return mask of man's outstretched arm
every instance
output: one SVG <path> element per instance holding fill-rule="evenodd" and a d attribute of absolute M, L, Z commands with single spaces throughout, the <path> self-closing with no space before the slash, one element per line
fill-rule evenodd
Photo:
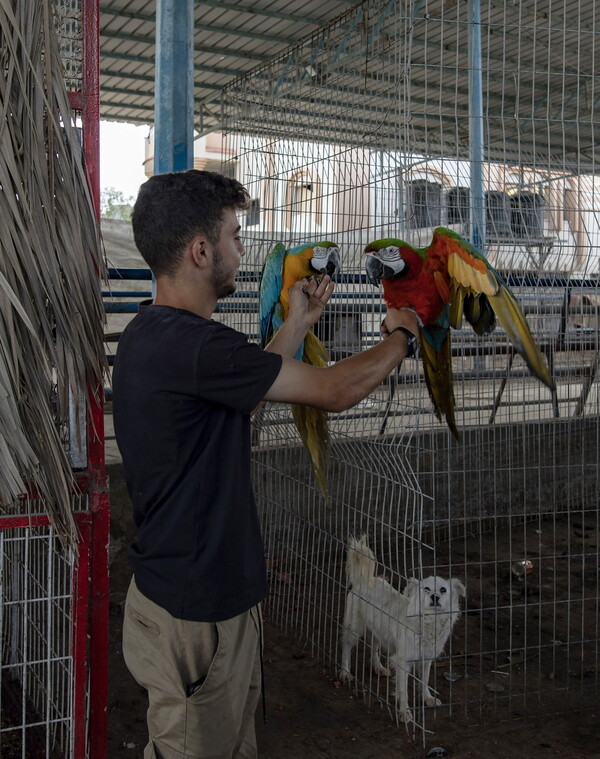
<path fill-rule="evenodd" d="M 382 334 L 387 335 L 379 344 L 325 368 L 315 367 L 284 357 L 281 369 L 275 381 L 265 396 L 265 400 L 309 405 L 329 411 L 339 412 L 350 408 L 370 394 L 407 355 L 408 343 L 406 336 L 400 331 L 393 331 L 398 327 L 403 327 L 416 335 L 418 330 L 415 313 L 408 310 L 388 309 L 382 328 Z"/>

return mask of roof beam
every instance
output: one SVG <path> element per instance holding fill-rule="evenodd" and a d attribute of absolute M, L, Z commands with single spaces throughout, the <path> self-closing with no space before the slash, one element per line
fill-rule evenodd
<path fill-rule="evenodd" d="M 155 83 L 155 79 L 154 75 L 133 74 L 128 72 L 106 69 L 101 69 L 101 76 L 104 77 L 116 78 L 133 80 L 142 82 Z M 102 89 L 106 89 L 103 86 Z"/>
<path fill-rule="evenodd" d="M 234 49 L 210 47 L 194 44 L 194 53 L 203 53 L 227 57 L 235 57 L 262 62 L 267 62 L 272 60 L 272 56 L 266 56 L 255 53 L 241 52 Z M 121 41 L 131 42 L 137 44 L 154 45 L 155 41 L 154 37 L 147 37 L 130 34 L 111 32 L 104 30 L 101 33 L 101 37 Z"/>
<path fill-rule="evenodd" d="M 111 59 L 124 61 L 139 64 L 147 65 L 154 69 L 155 62 L 154 58 L 130 55 L 105 50 L 101 50 L 101 59 Z M 248 70 L 239 70 L 227 69 L 219 67 L 195 64 L 193 70 L 236 78 L 247 74 Z M 119 75 L 123 78 L 135 79 L 137 75 L 130 72 Z M 101 75 L 103 71 L 101 67 Z"/>
<path fill-rule="evenodd" d="M 154 99 L 155 95 L 154 90 L 150 91 L 135 90 L 135 89 L 101 85 L 101 93 L 109 93 L 126 95 L 133 97 L 150 98 Z M 219 91 L 223 89 L 215 85 L 207 84 L 196 84 L 195 90 L 204 89 Z"/>
<path fill-rule="evenodd" d="M 127 19 L 143 21 L 155 24 L 156 22 L 155 14 L 148 14 L 112 8 L 106 8 L 100 7 L 100 13 L 102 14 Z"/>
<path fill-rule="evenodd" d="M 288 46 L 296 43 L 298 38 L 276 36 L 252 32 L 241 29 L 226 27 L 221 27 L 210 24 L 201 24 L 195 23 L 194 27 L 195 31 L 199 31 L 232 35 L 233 36 L 259 40 Z M 154 15 L 124 11 L 119 11 L 112 8 L 100 11 L 104 14 L 155 24 L 155 19 Z M 100 32 L 102 36 L 110 36 L 113 34 L 105 25 Z"/>
<path fill-rule="evenodd" d="M 155 77 L 148 75 L 137 75 L 133 76 L 122 72 L 109 70 L 102 70 L 100 75 L 104 78 L 132 79 L 136 82 L 142 82 L 155 83 Z M 151 91 L 139 90 L 128 88 L 120 88 L 101 84 L 101 92 L 112 92 L 120 94 L 143 97 L 154 97 L 154 87 Z M 197 81 L 195 84 L 195 90 L 212 90 L 218 92 L 222 91 L 223 87 L 202 81 Z"/>
<path fill-rule="evenodd" d="M 319 18 L 291 13 L 280 12 L 251 7 L 247 7 L 242 4 L 227 2 L 221 2 L 221 0 L 195 0 L 195 5 L 200 6 L 218 8 L 221 10 L 233 11 L 238 14 L 242 13 L 244 14 L 288 21 L 298 23 L 303 23 L 316 26 L 323 26 L 329 23 L 327 19 Z M 147 14 L 112 8 L 101 8 L 100 13 L 131 19 L 149 21 L 154 23 L 155 19 L 154 14 Z M 341 0 L 349 5 L 354 5 L 356 0 Z"/>
<path fill-rule="evenodd" d="M 204 24 L 195 24 L 195 30 L 213 33 L 216 33 L 251 39 L 289 46 L 297 42 L 297 38 L 283 37 L 252 32 L 241 29 L 236 29 Z"/>
<path fill-rule="evenodd" d="M 100 108 L 101 112 L 101 118 L 107 119 L 105 111 L 109 109 L 118 109 L 124 111 L 134 111 L 145 112 L 148 114 L 147 118 L 140 117 L 122 117 L 112 116 L 109 120 L 135 121 L 139 123 L 154 124 L 154 105 L 146 106 L 135 104 L 119 102 L 112 102 L 101 100 Z M 218 115 L 210 112 L 210 110 L 205 108 L 205 114 L 214 120 L 215 124 L 210 127 L 211 130 L 219 125 L 219 120 Z M 197 116 L 194 121 L 198 121 Z"/>
<path fill-rule="evenodd" d="M 241 13 L 271 18 L 281 20 L 311 24 L 317 26 L 324 26 L 329 22 L 325 19 L 318 19 L 314 17 L 297 15 L 299 14 L 281 12 L 251 7 L 247 7 L 240 3 L 235 3 L 221 2 L 221 0 L 195 0 L 196 5 L 208 7 L 217 7 L 224 10 L 229 10 Z M 342 0 L 351 5 L 356 4 L 354 0 Z"/>
<path fill-rule="evenodd" d="M 134 90 L 127 88 L 123 88 L 101 85 L 101 94 L 106 93 L 124 95 L 132 97 L 150 98 L 154 101 L 154 92 Z M 153 104 L 143 107 L 152 108 Z"/>
<path fill-rule="evenodd" d="M 118 108 L 124 110 L 128 110 L 147 111 L 151 116 L 149 120 L 150 122 L 154 122 L 154 104 L 148 105 L 143 105 L 117 102 L 101 101 L 101 107 L 110 108 Z"/>

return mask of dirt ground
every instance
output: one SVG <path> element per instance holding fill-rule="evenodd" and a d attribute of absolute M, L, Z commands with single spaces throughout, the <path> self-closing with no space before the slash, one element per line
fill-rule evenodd
<path fill-rule="evenodd" d="M 422 736 L 395 724 L 386 710 L 377 704 L 370 707 L 350 688 L 342 687 L 329 667 L 309 657 L 295 641 L 279 630 L 266 617 L 265 624 L 265 682 L 267 725 L 263 723 L 261 709 L 256 716 L 260 759 L 310 759 L 318 757 L 377 759 L 404 757 L 448 756 L 457 759 L 546 759 L 555 756 L 577 759 L 600 756 L 599 703 L 581 703 L 581 708 L 560 713 L 553 711 L 535 718 L 500 720 L 494 714 L 465 718 L 441 709 L 426 725 L 433 731 L 423 746 Z M 109 755 L 112 759 L 141 757 L 146 740 L 145 718 L 146 695 L 127 672 L 122 658 L 120 641 L 123 603 L 130 576 L 125 547 L 133 534 L 129 503 L 119 465 L 114 464 L 109 467 L 112 518 L 111 555 L 111 598 L 109 676 Z M 431 753 L 437 748 L 443 749 L 445 753 Z"/>

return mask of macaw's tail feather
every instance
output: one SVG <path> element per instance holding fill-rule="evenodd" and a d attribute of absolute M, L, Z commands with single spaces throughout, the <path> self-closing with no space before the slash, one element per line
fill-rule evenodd
<path fill-rule="evenodd" d="M 453 380 L 451 356 L 451 345 L 450 330 L 446 328 L 439 328 L 434 325 L 430 325 L 419 329 L 419 348 L 423 363 L 425 379 L 434 407 L 437 418 L 441 421 L 445 419 L 454 437 L 458 440 L 459 434 L 456 426 L 454 413 L 455 401 L 453 389 Z"/>
<path fill-rule="evenodd" d="M 328 485 L 327 476 L 329 460 L 329 452 L 330 442 L 326 412 L 313 407 L 291 404 L 292 414 L 302 440 L 309 454 L 317 483 L 324 498 L 328 498 Z"/>
<path fill-rule="evenodd" d="M 302 440 L 310 456 L 312 465 L 319 488 L 324 498 L 328 498 L 328 487 L 327 474 L 328 470 L 330 441 L 327 420 L 327 413 L 317 408 L 292 404 L 291 408 L 293 417 Z M 312 332 L 308 332 L 305 338 L 302 360 L 309 365 L 320 367 L 326 367 L 329 362 L 329 355 L 325 347 Z"/>
<path fill-rule="evenodd" d="M 516 351 L 522 356 L 532 373 L 553 391 L 557 388 L 544 360 L 543 356 L 532 335 L 524 315 L 514 297 L 507 287 L 502 285 L 495 296 L 489 296 L 491 305 L 501 325 L 506 332 Z"/>
<path fill-rule="evenodd" d="M 330 360 L 329 353 L 325 347 L 314 334 L 313 332 L 308 332 L 305 337 L 304 344 L 303 360 L 304 362 L 313 366 L 323 367 L 327 366 Z"/>

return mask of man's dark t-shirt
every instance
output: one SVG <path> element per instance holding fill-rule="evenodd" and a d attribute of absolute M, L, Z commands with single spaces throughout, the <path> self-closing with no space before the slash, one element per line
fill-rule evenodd
<path fill-rule="evenodd" d="M 262 350 L 237 331 L 187 311 L 166 306 L 143 305 L 120 339 L 113 373 L 113 413 L 115 430 L 138 533 L 129 551 L 138 590 L 177 618 L 211 622 L 232 618 L 264 599 L 267 589 L 262 538 L 251 484 L 250 414 L 274 382 L 281 367 L 281 356 Z"/>

